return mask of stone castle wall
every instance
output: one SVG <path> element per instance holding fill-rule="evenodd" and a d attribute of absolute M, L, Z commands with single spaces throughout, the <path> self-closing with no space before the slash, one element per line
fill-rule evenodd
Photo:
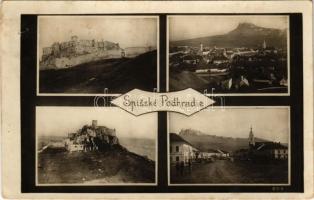
<path fill-rule="evenodd" d="M 123 49 L 118 45 L 120 44 L 107 41 L 83 40 L 78 40 L 78 36 L 72 36 L 70 41 L 59 43 L 54 43 L 51 47 L 47 47 L 43 48 L 43 54 L 40 60 L 39 65 L 40 70 L 53 69 L 60 69 L 72 67 L 81 64 L 104 59 L 119 58 L 125 57 L 132 58 L 149 51 L 153 51 L 153 47 L 131 47 Z"/>

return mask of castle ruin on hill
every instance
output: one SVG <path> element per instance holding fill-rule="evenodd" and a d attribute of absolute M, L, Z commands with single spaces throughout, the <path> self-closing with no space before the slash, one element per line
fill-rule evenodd
<path fill-rule="evenodd" d="M 78 36 L 72 36 L 70 41 L 61 42 L 57 42 L 53 43 L 50 47 L 44 47 L 42 50 L 42 55 L 39 62 L 39 66 L 40 70 L 53 69 L 61 69 L 75 66 L 81 64 L 89 62 L 94 61 L 105 59 L 117 58 L 130 57 L 134 57 L 138 55 L 152 50 L 151 47 L 131 47 L 123 49 L 120 47 L 119 43 L 112 42 L 103 40 L 97 41 L 94 39 L 90 40 L 78 39 Z"/>
<path fill-rule="evenodd" d="M 98 126 L 97 124 L 97 120 L 93 120 L 91 125 L 85 125 L 79 130 L 75 133 L 69 133 L 68 136 L 65 141 L 65 148 L 69 151 L 71 152 L 76 151 L 93 151 L 97 150 L 102 151 L 119 144 L 119 141 L 116 135 L 116 130 L 103 126 Z"/>

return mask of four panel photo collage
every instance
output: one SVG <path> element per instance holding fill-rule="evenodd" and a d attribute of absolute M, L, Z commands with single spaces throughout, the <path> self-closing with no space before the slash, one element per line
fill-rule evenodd
<path fill-rule="evenodd" d="M 21 15 L 21 42 L 22 156 L 22 192 L 146 192 L 150 193 L 167 192 L 279 192 L 286 191 L 297 192 L 303 190 L 303 131 L 302 15 L 297 13 L 242 14 L 228 13 L 216 14 L 204 13 L 148 14 L 60 15 Z M 134 89 L 150 92 L 177 92 L 190 88 L 214 100 L 214 104 L 190 116 L 172 112 L 152 112 L 137 116 L 109 103 L 114 99 Z"/>

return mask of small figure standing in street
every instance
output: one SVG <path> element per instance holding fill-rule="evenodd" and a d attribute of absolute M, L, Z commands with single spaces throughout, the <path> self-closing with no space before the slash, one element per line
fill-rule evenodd
<path fill-rule="evenodd" d="M 181 161 L 180 166 L 180 173 L 182 177 L 184 174 L 184 161 Z"/>
<path fill-rule="evenodd" d="M 191 159 L 189 159 L 188 163 L 189 171 L 190 175 L 192 171 L 192 163 Z"/>
<path fill-rule="evenodd" d="M 176 174 L 179 175 L 180 171 L 179 173 L 180 169 L 180 165 L 179 161 L 176 161 L 176 165 L 175 166 L 176 170 Z"/>

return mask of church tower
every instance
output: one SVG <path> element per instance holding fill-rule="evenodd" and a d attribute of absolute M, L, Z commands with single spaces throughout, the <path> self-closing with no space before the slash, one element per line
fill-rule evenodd
<path fill-rule="evenodd" d="M 254 135 L 252 130 L 252 126 L 251 125 L 249 136 L 249 145 L 250 147 L 254 147 L 255 146 L 255 142 Z"/>
<path fill-rule="evenodd" d="M 92 120 L 92 128 L 95 129 L 97 128 L 97 120 Z"/>
<path fill-rule="evenodd" d="M 266 43 L 265 39 L 262 46 L 264 50 L 265 49 L 266 49 L 267 46 Z"/>

